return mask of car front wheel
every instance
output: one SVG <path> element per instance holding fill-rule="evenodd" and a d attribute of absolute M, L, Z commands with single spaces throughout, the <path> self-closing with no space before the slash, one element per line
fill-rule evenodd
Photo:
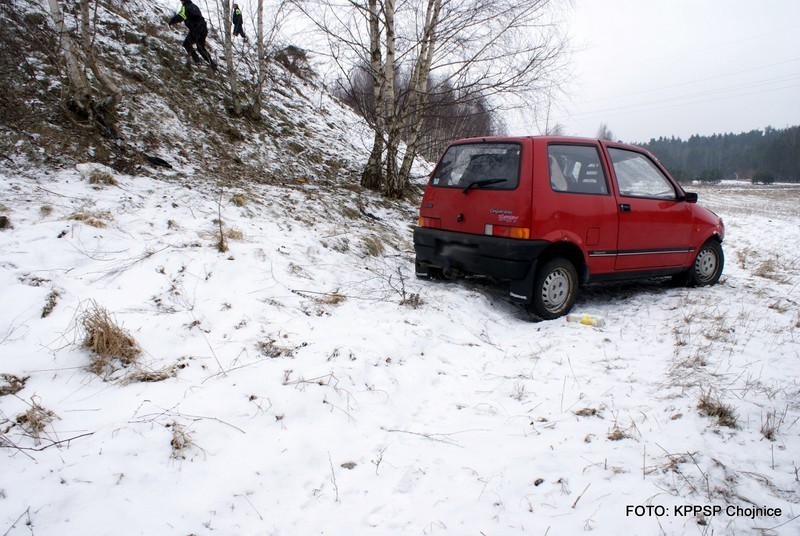
<path fill-rule="evenodd" d="M 529 310 L 544 320 L 553 319 L 564 315 L 572 308 L 577 294 L 578 280 L 577 271 L 572 263 L 562 258 L 555 258 L 545 263 L 537 272 L 534 284 L 533 299 Z"/>
<path fill-rule="evenodd" d="M 689 272 L 689 284 L 692 286 L 708 286 L 716 284 L 721 276 L 724 264 L 724 254 L 720 243 L 714 239 L 710 239 L 701 246 L 696 256 L 692 267 Z"/>

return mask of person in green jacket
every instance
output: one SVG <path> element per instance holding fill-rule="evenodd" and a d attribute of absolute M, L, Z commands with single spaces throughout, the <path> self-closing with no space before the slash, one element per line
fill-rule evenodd
<path fill-rule="evenodd" d="M 179 12 L 171 18 L 168 24 L 170 26 L 184 22 L 189 31 L 183 43 L 184 48 L 195 63 L 201 63 L 200 55 L 213 68 L 215 64 L 205 47 L 205 43 L 208 32 L 205 20 L 199 8 L 190 0 L 181 0 L 182 6 Z M 197 53 L 194 49 L 195 44 L 197 47 Z"/>
<path fill-rule="evenodd" d="M 233 32 L 233 36 L 241 36 L 247 42 L 247 37 L 244 32 L 242 24 L 243 20 L 242 13 L 238 5 L 239 4 L 234 4 L 233 7 L 232 21 L 234 26 Z"/>

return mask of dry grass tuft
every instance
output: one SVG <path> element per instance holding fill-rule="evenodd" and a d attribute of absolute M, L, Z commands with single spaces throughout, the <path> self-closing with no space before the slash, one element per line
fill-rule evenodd
<path fill-rule="evenodd" d="M 3 396 L 11 394 L 15 394 L 23 389 L 28 378 L 27 376 L 21 378 L 11 374 L 2 373 L 0 376 L 0 396 Z"/>
<path fill-rule="evenodd" d="M 31 397 L 31 406 L 29 410 L 16 416 L 16 423 L 26 431 L 34 440 L 36 445 L 41 444 L 41 436 L 48 424 L 52 422 L 57 417 L 54 413 L 41 406 L 37 401 L 35 397 Z"/>
<path fill-rule="evenodd" d="M 213 230 L 207 233 L 201 233 L 201 236 L 206 237 L 212 237 L 215 241 L 215 246 L 218 251 L 222 253 L 229 251 L 228 240 L 240 241 L 244 241 L 244 233 L 235 227 L 228 228 L 222 220 L 215 218 L 212 222 L 213 226 Z"/>
<path fill-rule="evenodd" d="M 371 236 L 364 239 L 364 244 L 366 251 L 370 256 L 377 257 L 383 254 L 385 250 L 385 247 L 380 237 L 375 236 Z"/>
<path fill-rule="evenodd" d="M 669 455 L 669 460 L 666 464 L 662 465 L 662 472 L 666 473 L 668 472 L 681 473 L 681 469 L 680 466 L 688 462 L 688 460 L 685 456 L 681 455 Z"/>
<path fill-rule="evenodd" d="M 123 385 L 127 385 L 131 383 L 140 383 L 159 382 L 171 378 L 176 377 L 179 369 L 184 368 L 185 365 L 170 365 L 157 370 L 149 370 L 138 368 L 125 375 L 119 382 Z"/>
<path fill-rule="evenodd" d="M 772 280 L 778 282 L 785 282 L 785 279 L 779 274 L 779 265 L 777 259 L 773 257 L 765 260 L 760 263 L 753 272 L 756 276 Z"/>
<path fill-rule="evenodd" d="M 238 241 L 244 241 L 244 236 L 243 232 L 236 228 L 230 228 L 225 230 L 224 234 L 227 239 Z"/>
<path fill-rule="evenodd" d="M 117 186 L 118 182 L 110 173 L 96 169 L 91 172 L 88 178 L 89 184 L 100 185 Z"/>
<path fill-rule="evenodd" d="M 416 293 L 410 293 L 407 297 L 403 298 L 399 303 L 402 305 L 410 307 L 414 309 L 417 309 L 424 304 L 423 299 Z"/>
<path fill-rule="evenodd" d="M 288 264 L 289 272 L 293 275 L 307 279 L 311 279 L 311 277 L 307 271 L 303 267 L 292 262 Z"/>
<path fill-rule="evenodd" d="M 259 341 L 257 344 L 258 351 L 263 355 L 270 358 L 287 357 L 293 357 L 295 350 L 295 348 L 276 345 L 274 340 L 270 339 L 266 341 Z"/>
<path fill-rule="evenodd" d="M 72 214 L 67 218 L 70 220 L 79 221 L 93 227 L 99 228 L 103 228 L 107 227 L 107 222 L 113 219 L 110 213 L 106 212 L 99 212 L 79 211 Z"/>
<path fill-rule="evenodd" d="M 608 434 L 607 438 L 612 441 L 617 441 L 631 437 L 626 431 L 616 426 L 615 426 L 612 431 Z"/>
<path fill-rule="evenodd" d="M 779 433 L 782 425 L 786 416 L 786 412 L 785 410 L 782 416 L 773 411 L 772 412 L 768 411 L 761 426 L 760 430 L 764 438 L 770 441 L 774 441 Z"/>
<path fill-rule="evenodd" d="M 736 429 L 738 417 L 733 407 L 723 403 L 709 391 L 702 391 L 698 405 L 698 409 L 707 416 L 716 418 L 718 425 Z"/>
<path fill-rule="evenodd" d="M 135 363 L 142 350 L 133 337 L 125 330 L 116 323 L 107 310 L 92 302 L 91 306 L 82 316 L 80 320 L 85 336 L 82 345 L 94 354 L 89 370 L 99 375 L 104 375 L 116 369 L 115 360 L 125 366 Z"/>
<path fill-rule="evenodd" d="M 172 451 L 170 456 L 174 459 L 186 459 L 186 451 L 193 447 L 192 438 L 186 429 L 186 427 L 176 422 L 174 422 L 165 426 L 172 429 L 172 438 L 170 443 Z"/>
<path fill-rule="evenodd" d="M 45 305 L 42 311 L 41 318 L 45 318 L 51 314 L 57 304 L 57 301 L 60 296 L 60 293 L 57 289 L 53 289 L 47 296 Z"/>
<path fill-rule="evenodd" d="M 746 269 L 748 262 L 753 254 L 753 250 L 749 247 L 745 247 L 737 252 L 738 263 L 741 269 Z"/>
<path fill-rule="evenodd" d="M 359 210 L 346 205 L 345 205 L 340 208 L 341 214 L 346 218 L 356 220 L 360 219 L 363 216 Z"/>
<path fill-rule="evenodd" d="M 348 298 L 344 295 L 340 294 L 337 292 L 333 292 L 331 293 L 325 294 L 320 297 L 314 299 L 317 303 L 325 305 L 337 305 L 345 301 Z"/>

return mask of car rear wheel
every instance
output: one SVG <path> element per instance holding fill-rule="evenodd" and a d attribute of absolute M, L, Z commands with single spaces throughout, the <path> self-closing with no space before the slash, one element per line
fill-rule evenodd
<path fill-rule="evenodd" d="M 533 299 L 529 310 L 543 319 L 553 319 L 564 315 L 572 308 L 577 294 L 578 280 L 577 272 L 573 264 L 564 258 L 555 258 L 545 263 L 537 272 L 534 284 Z"/>
<path fill-rule="evenodd" d="M 721 276 L 724 264 L 724 254 L 720 243 L 714 239 L 710 239 L 702 245 L 696 256 L 692 267 L 689 271 L 689 284 L 692 286 L 708 286 L 716 284 Z"/>

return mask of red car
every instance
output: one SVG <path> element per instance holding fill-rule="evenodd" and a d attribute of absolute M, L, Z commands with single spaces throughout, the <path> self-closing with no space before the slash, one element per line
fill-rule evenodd
<path fill-rule="evenodd" d="M 467 139 L 454 142 L 447 149 L 428 180 L 420 210 L 419 225 L 414 232 L 417 276 L 425 279 L 472 273 L 510 282 L 510 298 L 527 304 L 532 312 L 545 320 L 565 315 L 572 308 L 579 284 L 600 281 L 672 276 L 694 286 L 714 285 L 720 278 L 724 262 L 723 250 L 724 224 L 718 216 L 697 204 L 697 193 L 686 193 L 652 154 L 639 147 L 596 139 L 539 136 Z"/>

